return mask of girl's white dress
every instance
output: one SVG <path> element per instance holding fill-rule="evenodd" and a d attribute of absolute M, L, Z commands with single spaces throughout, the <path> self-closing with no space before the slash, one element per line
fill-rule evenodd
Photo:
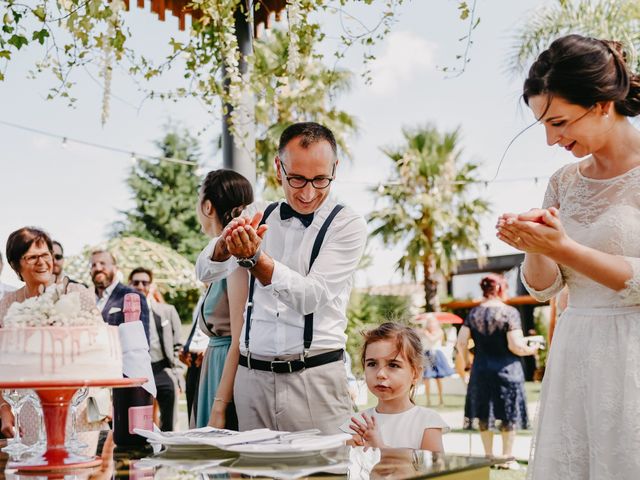
<path fill-rule="evenodd" d="M 557 206 L 567 235 L 581 244 L 611 254 L 623 257 L 633 269 L 633 276 L 622 291 L 614 291 L 566 267 L 560 267 L 554 285 L 543 291 L 535 291 L 523 281 L 532 295 L 540 300 L 550 299 L 567 283 L 569 290 L 569 305 L 555 331 L 543 382 L 536 429 L 527 478 L 538 480 L 640 479 L 640 166 L 612 179 L 600 180 L 585 178 L 574 163 L 562 168 L 551 177 L 543 207 Z"/>
<path fill-rule="evenodd" d="M 353 416 L 360 419 L 362 414 L 366 414 L 370 417 L 375 417 L 378 428 L 384 444 L 391 448 L 401 448 L 420 449 L 425 429 L 432 428 L 441 429 L 443 434 L 448 432 L 450 428 L 440 415 L 432 409 L 415 405 L 404 412 L 393 414 L 386 414 L 378 413 L 375 407 L 369 408 L 362 412 L 356 413 Z M 349 427 L 352 424 L 350 420 L 339 426 L 342 431 L 353 434 Z"/>

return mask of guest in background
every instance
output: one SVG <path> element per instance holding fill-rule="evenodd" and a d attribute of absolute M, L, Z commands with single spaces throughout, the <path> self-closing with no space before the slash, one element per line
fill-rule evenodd
<path fill-rule="evenodd" d="M 203 357 L 209 341 L 209 338 L 202 332 L 198 326 L 198 318 L 201 306 L 205 296 L 203 292 L 200 296 L 192 314 L 192 325 L 188 336 L 183 348 L 179 351 L 179 359 L 187 368 L 185 379 L 185 393 L 186 397 L 189 428 L 196 428 L 197 404 L 199 382 Z"/>
<path fill-rule="evenodd" d="M 157 388 L 156 400 L 160 411 L 160 430 L 165 431 L 171 431 L 176 429 L 178 414 L 178 393 L 184 390 L 184 373 L 179 360 L 179 354 L 183 346 L 180 339 L 181 331 L 181 322 L 177 311 L 173 305 L 158 302 L 153 294 L 154 288 L 152 271 L 143 267 L 138 267 L 131 271 L 129 278 L 129 285 L 144 295 L 147 300 L 150 311 L 150 354 L 155 383 Z M 160 294 L 156 297 L 162 298 Z"/>
<path fill-rule="evenodd" d="M 86 287 L 87 285 L 84 284 L 68 277 L 64 271 L 64 262 L 65 264 L 64 250 L 60 242 L 56 240 L 52 240 L 53 250 L 52 249 L 53 257 L 53 271 L 54 279 L 55 283 L 62 283 L 66 277 L 70 283 L 80 283 Z"/>
<path fill-rule="evenodd" d="M 430 385 L 430 380 L 434 379 L 436 383 L 438 392 L 438 406 L 444 405 L 443 396 L 442 379 L 454 374 L 455 372 L 448 362 L 442 349 L 443 342 L 445 337 L 444 332 L 437 318 L 432 314 L 427 313 L 423 315 L 424 322 L 424 327 L 422 331 L 422 336 L 424 351 L 424 359 L 423 382 L 425 389 L 426 400 L 427 406 L 431 406 Z"/>
<path fill-rule="evenodd" d="M 209 426 L 238 430 L 238 422 L 233 395 L 234 384 L 239 358 L 240 333 L 244 321 L 243 317 L 248 288 L 248 278 L 245 270 L 239 269 L 228 277 L 210 283 L 200 309 L 198 323 L 201 330 L 210 338 L 208 347 L 204 356 L 198 390 L 197 427 Z M 238 173 L 228 170 L 216 170 L 209 173 L 203 182 L 196 208 L 203 233 L 212 238 L 220 236 L 224 227 L 235 217 L 239 216 L 245 207 L 253 202 L 253 190 L 248 180 Z"/>
<path fill-rule="evenodd" d="M 10 292 L 16 290 L 16 288 L 10 285 L 0 282 L 0 299 L 1 301 L 5 293 Z M 2 273 L 3 267 L 3 258 L 1 252 L 0 254 L 0 274 Z"/>
<path fill-rule="evenodd" d="M 119 325 L 124 322 L 123 304 L 126 293 L 135 293 L 140 296 L 140 301 L 141 311 L 140 320 L 142 321 L 147 339 L 149 339 L 149 311 L 145 296 L 136 290 L 119 282 L 117 276 L 118 272 L 116 258 L 111 252 L 104 250 L 97 250 L 91 253 L 91 277 L 95 287 L 95 300 L 105 322 L 111 325 Z"/>
<path fill-rule="evenodd" d="M 536 354 L 537 346 L 527 346 L 523 336 L 520 315 L 514 307 L 506 305 L 502 300 L 505 286 L 503 277 L 496 274 L 489 274 L 480 281 L 484 302 L 470 311 L 459 333 L 457 347 L 464 360 L 468 357 L 468 341 L 472 337 L 475 345 L 475 354 L 466 396 L 464 428 L 469 429 L 479 428 L 486 456 L 493 456 L 493 429 L 498 428 L 502 434 L 503 448 L 502 455 L 506 461 L 502 466 L 511 469 L 518 469 L 519 465 L 511 457 L 516 430 L 528 428 L 528 420 L 523 368 L 519 357 Z"/>

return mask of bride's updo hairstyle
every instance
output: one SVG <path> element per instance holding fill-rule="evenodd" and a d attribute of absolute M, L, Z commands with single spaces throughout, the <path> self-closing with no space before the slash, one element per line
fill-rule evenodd
<path fill-rule="evenodd" d="M 616 112 L 623 116 L 632 117 L 640 115 L 640 77 L 631 71 L 627 63 L 627 56 L 620 42 L 598 39 L 572 34 L 560 38 L 554 41 L 547 50 L 543 51 L 531 67 L 524 83 L 523 98 L 527 106 L 530 98 L 542 94 L 561 97 L 570 103 L 579 105 L 585 108 L 590 108 L 598 102 L 613 101 Z"/>
<path fill-rule="evenodd" d="M 219 169 L 208 173 L 204 180 L 200 190 L 201 194 L 201 202 L 208 200 L 212 203 L 221 224 L 224 227 L 234 218 L 240 215 L 246 206 L 250 204 L 254 201 L 253 190 L 249 181 L 243 176 L 235 171 L 224 169 Z"/>

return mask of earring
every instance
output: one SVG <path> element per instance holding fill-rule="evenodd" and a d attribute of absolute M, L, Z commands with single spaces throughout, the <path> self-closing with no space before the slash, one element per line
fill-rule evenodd
<path fill-rule="evenodd" d="M 608 119 L 609 115 L 606 111 L 603 115 L 604 118 L 607 119 Z"/>

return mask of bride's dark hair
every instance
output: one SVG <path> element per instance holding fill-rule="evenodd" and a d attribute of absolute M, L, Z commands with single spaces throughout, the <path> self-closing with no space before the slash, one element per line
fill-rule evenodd
<path fill-rule="evenodd" d="M 246 206 L 252 203 L 254 198 L 251 184 L 245 177 L 235 171 L 224 169 L 219 169 L 208 173 L 201 187 L 202 201 L 209 200 L 212 204 L 223 227 L 227 225 L 232 219 L 240 215 Z"/>
<path fill-rule="evenodd" d="M 572 103 L 588 108 L 602 101 L 614 101 L 615 110 L 620 114 L 631 118 L 640 114 L 640 77 L 631 71 L 627 63 L 627 56 L 621 43 L 608 40 L 602 40 L 573 34 L 559 38 L 552 43 L 547 50 L 543 51 L 532 65 L 527 78 L 524 83 L 523 98 L 527 105 L 530 98 L 542 94 L 556 95 Z"/>

